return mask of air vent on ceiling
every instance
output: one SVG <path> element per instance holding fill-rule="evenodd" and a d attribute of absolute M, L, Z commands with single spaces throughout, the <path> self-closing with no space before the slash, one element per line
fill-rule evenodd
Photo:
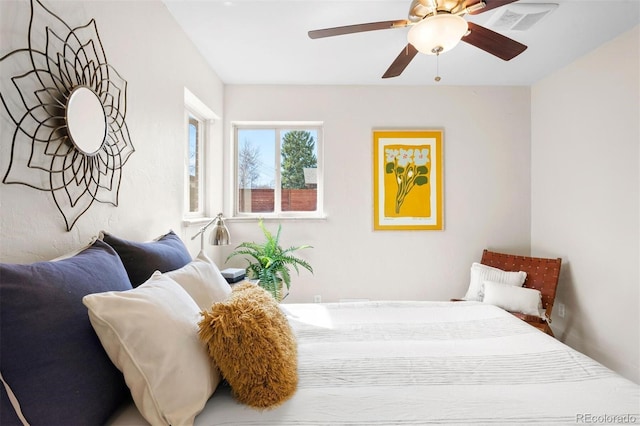
<path fill-rule="evenodd" d="M 497 31 L 525 31 L 529 29 L 535 24 L 539 22 L 557 8 L 559 4 L 551 3 L 514 3 L 503 6 L 496 11 L 487 24 L 488 27 Z"/>

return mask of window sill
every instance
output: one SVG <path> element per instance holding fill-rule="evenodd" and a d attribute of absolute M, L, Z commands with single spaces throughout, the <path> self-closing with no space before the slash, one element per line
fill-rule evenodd
<path fill-rule="evenodd" d="M 243 222 L 255 222 L 259 220 L 262 220 L 266 222 L 281 221 L 326 221 L 328 218 L 326 214 L 317 214 L 319 215 L 299 216 L 277 215 L 266 215 L 262 216 L 256 215 L 248 215 L 229 217 L 223 216 L 225 223 L 234 222 L 240 223 Z M 203 226 L 210 222 L 215 217 L 201 217 L 197 218 L 187 218 L 183 219 L 182 224 L 185 227 Z"/>
<path fill-rule="evenodd" d="M 230 217 L 225 217 L 225 222 L 254 222 L 260 220 L 267 222 L 274 221 L 327 221 L 327 214 L 316 214 L 314 215 L 305 216 L 275 215 L 246 215 Z"/>

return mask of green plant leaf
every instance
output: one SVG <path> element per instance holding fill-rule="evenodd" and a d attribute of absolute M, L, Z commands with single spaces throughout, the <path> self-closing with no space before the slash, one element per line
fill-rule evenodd
<path fill-rule="evenodd" d="M 393 172 L 394 170 L 394 163 L 390 162 L 385 164 L 385 172 L 388 174 Z"/>
<path fill-rule="evenodd" d="M 251 242 L 243 242 L 227 257 L 227 261 L 236 256 L 244 256 L 248 263 L 247 272 L 252 277 L 259 279 L 259 285 L 268 291 L 279 301 L 278 295 L 281 287 L 285 286 L 289 290 L 291 283 L 290 267 L 294 268 L 299 275 L 299 266 L 313 273 L 313 269 L 308 262 L 295 256 L 293 253 L 299 250 L 313 248 L 309 245 L 292 246 L 284 249 L 279 245 L 279 241 L 283 225 L 279 225 L 275 236 L 267 229 L 261 219 L 259 225 L 265 237 L 264 245 Z"/>
<path fill-rule="evenodd" d="M 416 176 L 414 183 L 419 186 L 421 186 L 427 183 L 428 181 L 428 180 L 426 176 L 418 176 L 417 178 Z"/>

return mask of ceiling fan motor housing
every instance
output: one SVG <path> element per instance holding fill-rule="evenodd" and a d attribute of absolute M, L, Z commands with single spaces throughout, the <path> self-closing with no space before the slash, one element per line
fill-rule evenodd
<path fill-rule="evenodd" d="M 465 0 L 412 0 L 409 10 L 408 16 L 408 20 L 414 23 L 416 23 L 428 16 L 438 13 L 453 13 L 458 11 L 464 9 Z"/>
<path fill-rule="evenodd" d="M 435 1 L 423 0 L 412 0 L 409 11 L 408 16 L 409 21 L 414 22 L 418 22 L 428 15 L 435 11 L 435 6 L 430 5 L 436 3 Z"/>

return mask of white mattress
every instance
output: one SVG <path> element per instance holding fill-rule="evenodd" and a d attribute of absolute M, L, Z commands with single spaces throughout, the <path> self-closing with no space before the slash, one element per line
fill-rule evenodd
<path fill-rule="evenodd" d="M 294 397 L 273 410 L 260 411 L 235 403 L 227 386 L 220 386 L 196 419 L 195 425 L 416 425 L 439 424 L 562 424 L 593 423 L 596 418 L 607 424 L 614 423 L 614 416 L 622 416 L 640 423 L 640 387 L 496 307 L 470 302 L 359 302 L 335 304 L 282 304 L 298 339 L 299 363 L 299 385 Z M 110 425 L 147 425 L 132 403 L 115 415 Z"/>

